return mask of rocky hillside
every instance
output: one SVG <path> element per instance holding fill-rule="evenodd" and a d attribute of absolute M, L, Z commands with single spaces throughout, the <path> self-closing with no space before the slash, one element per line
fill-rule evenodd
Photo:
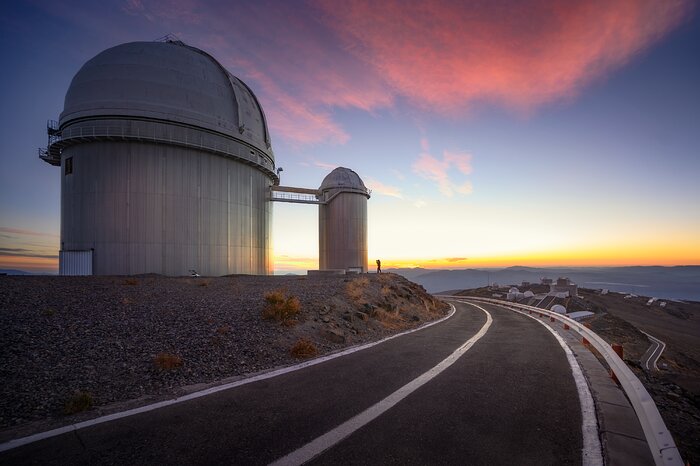
<path fill-rule="evenodd" d="M 281 366 L 395 333 L 443 316 L 449 307 L 426 293 L 422 287 L 394 274 L 345 276 L 235 276 L 215 278 L 170 278 L 158 276 L 124 277 L 68 277 L 0 276 L 0 427 L 7 433 L 22 426 L 29 431 L 69 422 L 68 414 L 81 412 L 80 419 L 192 391 L 209 384 Z M 26 426 L 31 421 L 41 421 L 40 425 Z"/>

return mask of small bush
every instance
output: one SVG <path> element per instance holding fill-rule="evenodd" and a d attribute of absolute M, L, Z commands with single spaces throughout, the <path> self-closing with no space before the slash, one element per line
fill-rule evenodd
<path fill-rule="evenodd" d="M 93 399 L 92 395 L 88 392 L 76 391 L 66 403 L 64 407 L 64 414 L 73 414 L 85 411 L 89 409 L 93 406 Z"/>
<path fill-rule="evenodd" d="M 279 321 L 287 325 L 293 325 L 292 319 L 297 316 L 300 311 L 300 302 L 298 298 L 293 296 L 288 297 L 284 291 L 280 290 L 276 290 L 265 294 L 266 305 L 262 313 L 263 319 L 271 319 Z"/>
<path fill-rule="evenodd" d="M 231 329 L 231 327 L 227 325 L 224 325 L 216 329 L 217 334 L 222 335 L 226 335 L 230 333 Z"/>
<path fill-rule="evenodd" d="M 133 304 L 133 300 L 127 297 L 123 297 L 125 298 L 122 298 L 121 303 L 124 305 L 129 305 Z"/>
<path fill-rule="evenodd" d="M 138 285 L 138 280 L 134 278 L 129 278 L 125 280 L 124 280 L 123 284 L 126 285 L 135 286 L 133 285 Z"/>
<path fill-rule="evenodd" d="M 42 313 L 43 315 L 47 317 L 52 317 L 54 314 L 55 316 L 55 309 L 51 308 L 46 308 Z"/>
<path fill-rule="evenodd" d="M 290 350 L 291 355 L 296 358 L 304 359 L 316 356 L 318 353 L 317 349 L 313 342 L 307 339 L 302 338 L 295 343 Z"/>
<path fill-rule="evenodd" d="M 168 353 L 161 352 L 154 359 L 154 364 L 158 369 L 163 370 L 172 370 L 181 367 L 183 363 L 182 359 L 179 356 Z"/>

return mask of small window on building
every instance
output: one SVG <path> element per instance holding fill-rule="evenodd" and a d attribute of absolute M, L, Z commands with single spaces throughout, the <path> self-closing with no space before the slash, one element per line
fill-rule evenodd
<path fill-rule="evenodd" d="M 63 174 L 67 175 L 72 174 L 73 170 L 73 168 L 72 157 L 69 157 L 65 159 L 65 165 L 64 169 L 65 173 Z"/>

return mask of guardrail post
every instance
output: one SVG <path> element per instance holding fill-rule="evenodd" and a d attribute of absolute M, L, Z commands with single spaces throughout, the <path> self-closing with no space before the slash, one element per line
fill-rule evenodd
<path fill-rule="evenodd" d="M 564 330 L 569 330 L 570 328 L 568 324 L 566 323 L 564 323 L 564 327 L 563 325 Z"/>

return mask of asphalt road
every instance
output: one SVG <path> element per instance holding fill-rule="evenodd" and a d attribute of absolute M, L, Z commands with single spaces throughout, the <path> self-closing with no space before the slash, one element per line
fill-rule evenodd
<path fill-rule="evenodd" d="M 471 305 L 456 303 L 457 313 L 447 321 L 353 354 L 267 380 L 256 382 L 176 405 L 98 425 L 0 453 L 0 464 L 267 464 L 287 455 L 369 408 L 443 361 L 484 326 L 487 314 Z M 553 336 L 534 320 L 491 305 L 482 305 L 494 319 L 487 333 L 454 363 L 384 413 L 311 461 L 315 464 L 526 464 L 551 465 L 581 464 L 581 417 L 577 392 L 565 354 Z"/>

